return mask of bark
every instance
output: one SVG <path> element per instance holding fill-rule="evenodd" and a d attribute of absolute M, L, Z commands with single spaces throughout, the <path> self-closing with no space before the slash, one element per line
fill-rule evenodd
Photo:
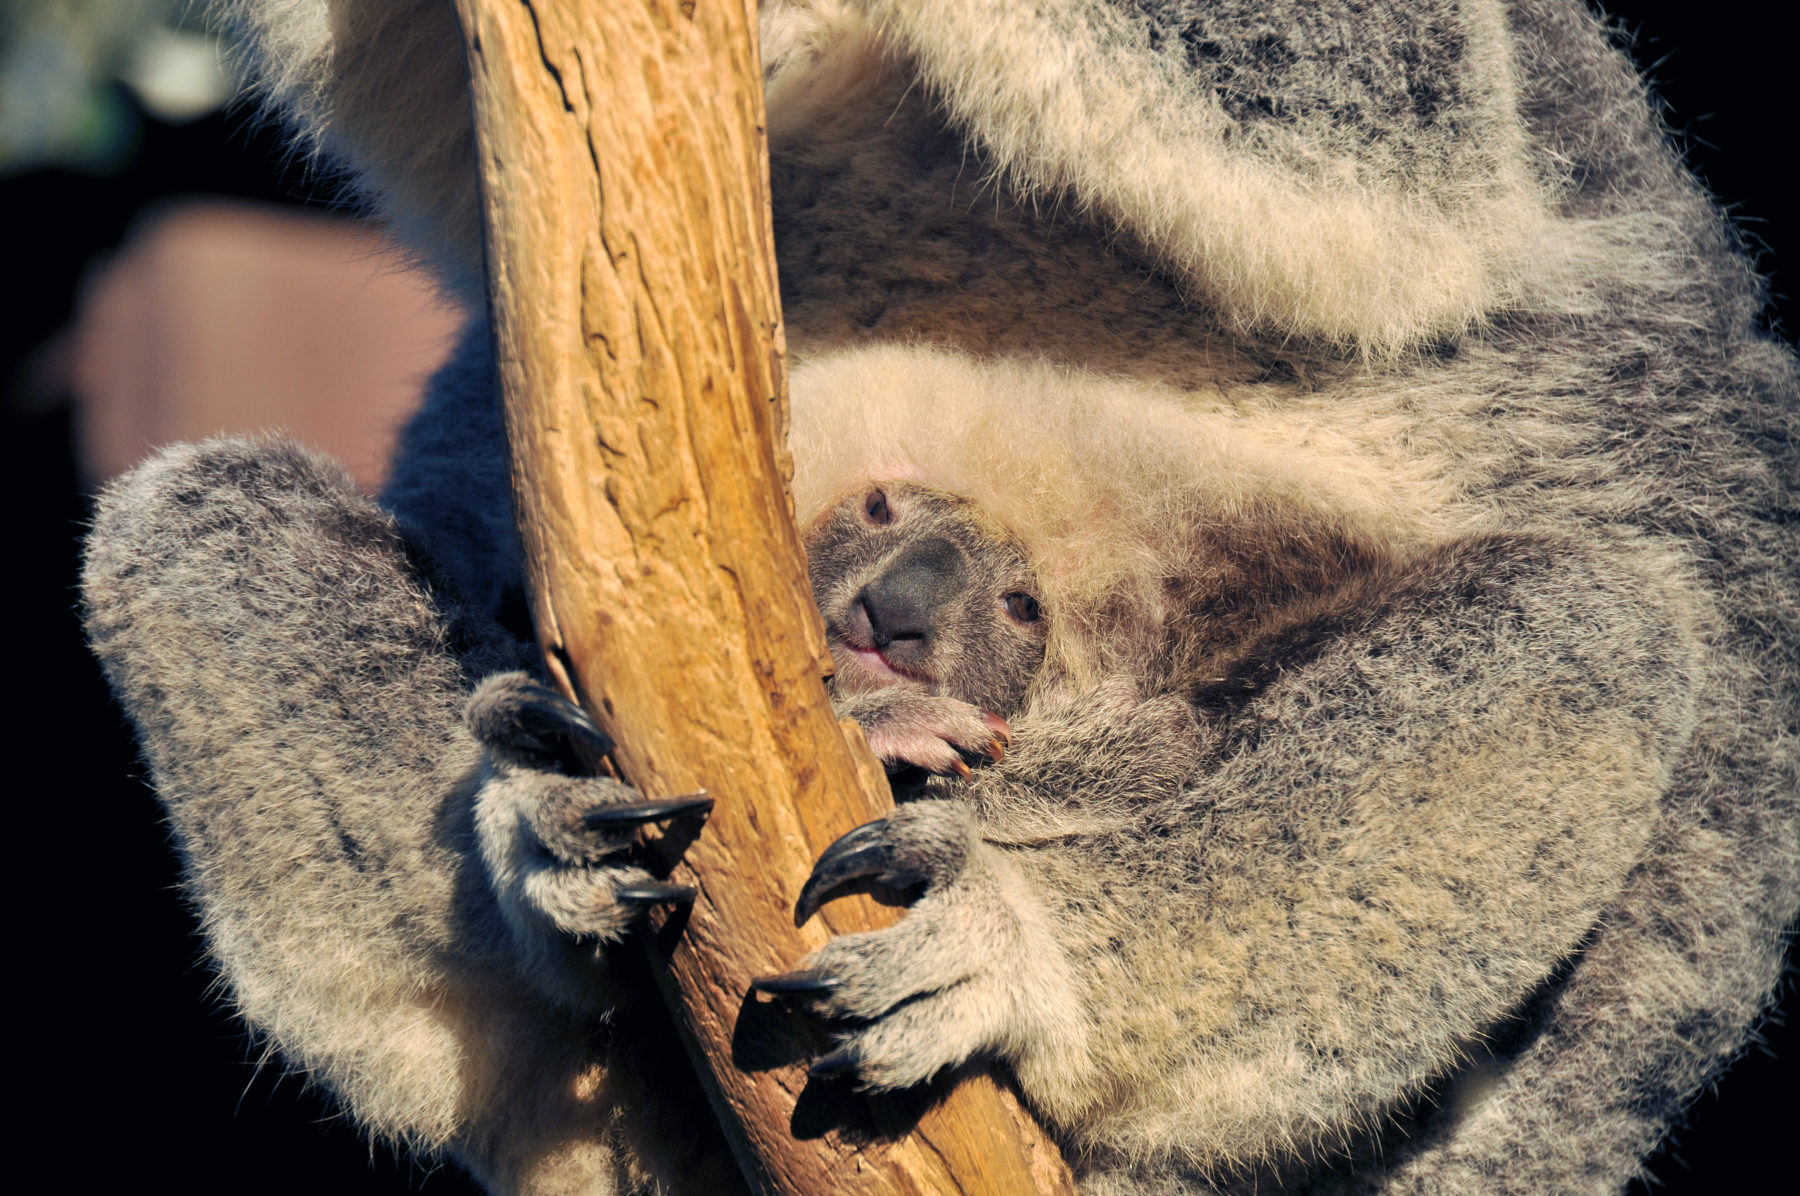
<path fill-rule="evenodd" d="M 701 891 L 689 915 L 666 918 L 651 934 L 651 961 L 753 1189 L 789 1193 L 1072 1191 L 1059 1154 L 1010 1094 L 979 1070 L 935 1092 L 872 1101 L 806 1078 L 807 1052 L 820 1044 L 801 1019 L 748 994 L 753 976 L 787 970 L 833 935 L 891 924 L 896 914 L 860 897 L 837 901 L 803 930 L 792 925 L 793 900 L 819 852 L 844 831 L 881 815 L 891 802 L 885 777 L 852 724 L 839 727 L 821 684 L 829 663 L 787 491 L 785 372 L 769 210 L 767 158 L 753 0 L 457 1 L 469 50 L 486 220 L 490 288 L 535 623 L 552 672 L 616 738 L 622 773 L 650 798 L 706 789 L 718 805 L 693 842 L 660 843 L 677 879 Z"/>

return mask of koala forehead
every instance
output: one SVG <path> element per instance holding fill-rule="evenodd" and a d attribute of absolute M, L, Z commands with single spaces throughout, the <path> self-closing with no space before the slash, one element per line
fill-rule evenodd
<path fill-rule="evenodd" d="M 859 574 L 873 567 L 899 546 L 938 536 L 957 546 L 988 580 L 1004 588 L 1035 588 L 1036 577 L 1030 554 L 1015 536 L 968 498 L 929 486 L 891 479 L 872 479 L 842 495 L 811 522 L 804 536 L 815 586 L 855 582 Z"/>

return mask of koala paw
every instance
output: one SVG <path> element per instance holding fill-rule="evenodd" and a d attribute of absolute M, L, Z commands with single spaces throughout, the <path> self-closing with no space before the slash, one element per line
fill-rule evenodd
<path fill-rule="evenodd" d="M 582 752 L 598 755 L 610 749 L 611 743 L 580 707 L 518 672 L 486 678 L 469 701 L 464 720 L 488 753 L 489 774 L 476 800 L 476 821 L 482 854 L 503 911 L 516 933 L 528 942 L 549 930 L 560 935 L 615 940 L 651 905 L 692 900 L 693 889 L 660 881 L 630 859 L 634 831 L 644 824 L 704 814 L 713 804 L 703 793 L 665 800 L 642 800 L 636 791 L 614 779 L 589 773 Z"/>
<path fill-rule="evenodd" d="M 958 801 L 920 801 L 898 807 L 888 818 L 852 830 L 823 853 L 799 898 L 796 921 L 805 921 L 834 891 L 854 879 L 867 878 L 896 889 L 923 885 L 923 893 L 900 924 L 884 930 L 841 937 L 808 959 L 799 970 L 753 981 L 755 991 L 797 1003 L 839 1024 L 838 1045 L 812 1065 L 815 1077 L 854 1074 L 866 1088 L 911 1087 L 983 1053 L 1012 1057 L 1054 1047 L 1051 1027 L 1080 1020 L 1062 955 L 1034 912 L 1038 909 L 998 849 L 980 840 L 972 813 Z"/>
<path fill-rule="evenodd" d="M 839 714 L 858 720 L 871 747 L 890 773 L 916 768 L 938 775 L 970 776 L 970 764 L 1002 761 L 1013 734 L 1007 721 L 963 701 L 897 685 L 854 696 L 839 706 Z"/>

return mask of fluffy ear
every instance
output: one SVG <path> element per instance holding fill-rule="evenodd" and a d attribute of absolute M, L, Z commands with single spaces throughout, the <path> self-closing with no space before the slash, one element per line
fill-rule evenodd
<path fill-rule="evenodd" d="M 270 111 L 291 123 L 299 141 L 331 167 L 344 170 L 361 198 L 391 225 L 400 240 L 434 266 L 451 289 L 478 303 L 483 300 L 482 237 L 464 52 L 453 5 L 447 0 L 219 0 L 218 7 L 253 85 Z"/>
<path fill-rule="evenodd" d="M 1496 0 L 1404 0 L 1376 5 L 1333 5 L 1322 15 L 1301 0 L 963 0 L 861 0 L 872 24 L 911 60 L 953 120 L 980 142 L 1014 185 L 1086 208 L 1191 288 L 1237 330 L 1313 339 L 1379 356 L 1462 330 L 1508 300 L 1514 267 L 1548 210 L 1527 159 L 1526 137 L 1518 119 L 1503 5 Z"/>

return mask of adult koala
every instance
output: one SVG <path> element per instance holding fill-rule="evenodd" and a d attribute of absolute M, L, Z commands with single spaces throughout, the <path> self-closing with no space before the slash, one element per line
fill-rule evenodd
<path fill-rule="evenodd" d="M 1055 739 L 1067 784 L 1007 791 L 1000 766 L 978 769 L 963 792 L 981 831 L 969 851 L 1012 868 L 1007 910 L 1044 929 L 1064 1036 L 1017 1003 L 978 1045 L 1011 1063 L 1095 1193 L 1249 1189 L 1526 1192 L 1620 1188 L 1692 1096 L 1743 1046 L 1778 977 L 1783 929 L 1799 908 L 1794 359 L 1756 330 L 1759 290 L 1720 217 L 1671 154 L 1638 80 L 1583 6 L 1565 3 L 882 2 L 768 5 L 763 30 L 780 269 L 794 363 L 796 500 L 808 523 L 874 479 L 960 495 L 1022 545 L 1048 592 L 1047 675 L 1016 722 L 1022 758 L 1031 716 L 1122 710 L 1184 701 L 1193 730 L 1178 769 L 1166 766 L 1167 734 Z M 482 754 L 459 720 L 472 682 L 521 659 L 501 623 L 518 579 L 485 331 L 477 325 L 408 433 L 381 513 L 304 453 L 238 444 L 176 449 L 120 483 L 102 504 L 85 579 L 91 636 L 144 739 L 217 960 L 245 1017 L 380 1133 L 456 1157 L 497 1191 L 696 1189 L 722 1175 L 718 1151 L 674 1149 L 661 1127 L 705 1123 L 686 1070 L 628 964 L 560 942 L 579 989 L 522 955 L 478 848 Z M 268 94 L 459 291 L 480 293 L 480 249 L 460 44 L 442 1 L 284 0 L 234 10 Z M 1180 644 L 1183 669 L 1147 666 L 1139 644 Z"/>

